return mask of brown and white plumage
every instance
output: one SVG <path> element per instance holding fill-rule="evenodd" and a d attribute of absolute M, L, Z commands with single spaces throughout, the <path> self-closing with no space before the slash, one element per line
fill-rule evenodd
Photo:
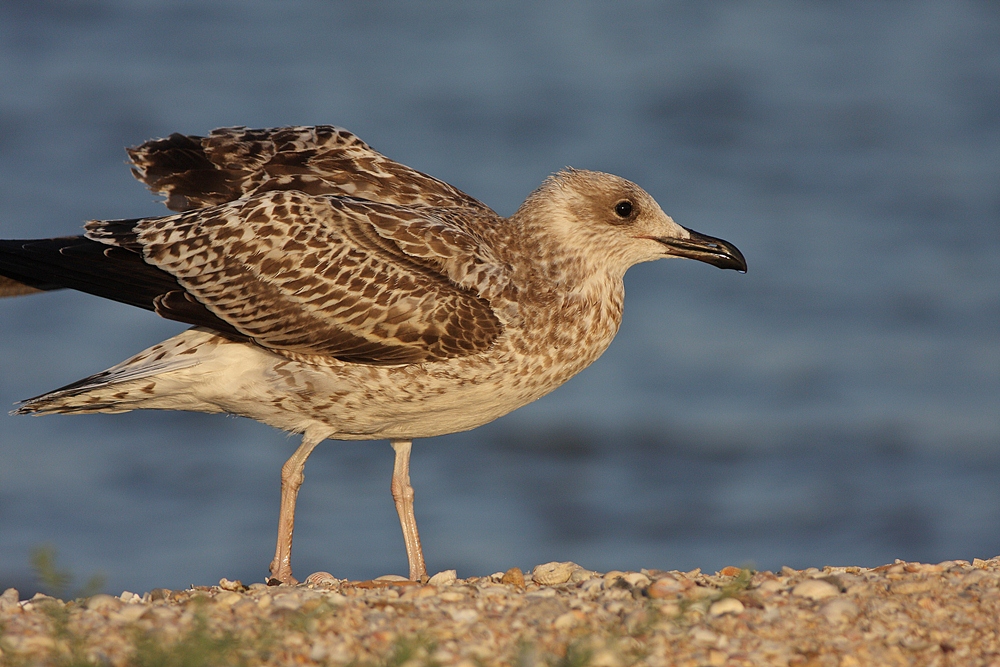
<path fill-rule="evenodd" d="M 295 499 L 308 453 L 323 439 L 390 439 L 397 454 L 392 487 L 404 532 L 412 579 L 425 576 L 408 479 L 410 440 L 474 428 L 544 395 L 595 360 L 610 343 L 620 323 L 625 269 L 636 263 L 673 255 L 694 258 L 725 268 L 745 270 L 746 263 L 734 245 L 681 228 L 639 186 L 609 174 L 568 169 L 549 178 L 511 218 L 504 218 L 454 187 L 383 157 L 347 131 L 331 127 L 266 129 L 222 128 L 203 138 L 176 135 L 129 150 L 135 174 L 179 213 L 162 218 L 88 222 L 85 237 L 0 242 L 0 295 L 33 289 L 73 288 L 145 308 L 196 326 L 102 373 L 25 402 L 17 412 L 119 412 L 134 409 L 178 409 L 239 414 L 303 435 L 303 444 L 283 468 L 279 539 L 270 574 L 277 581 L 292 582 L 290 554 Z"/>
<path fill-rule="evenodd" d="M 166 317 L 213 327 L 215 317 L 230 330 L 284 356 L 321 364 L 333 360 L 388 364 L 441 360 L 489 349 L 502 327 L 477 287 L 506 279 L 506 270 L 476 240 L 433 209 L 417 209 L 350 198 L 307 195 L 298 191 L 270 191 L 174 216 L 122 224 L 96 221 L 87 224 L 88 238 L 141 253 L 145 263 L 174 277 L 184 292 L 155 300 L 155 310 Z M 210 315 L 189 317 L 190 297 L 206 308 Z"/>
<path fill-rule="evenodd" d="M 347 130 L 331 126 L 266 129 L 222 128 L 212 131 L 207 138 L 175 134 L 165 139 L 153 140 L 128 150 L 135 176 L 153 191 L 165 195 L 167 208 L 180 212 L 226 203 L 251 195 L 274 190 L 297 191 L 312 195 L 348 196 L 371 201 L 415 208 L 437 207 L 460 208 L 489 212 L 489 208 L 450 185 L 383 156 Z"/>

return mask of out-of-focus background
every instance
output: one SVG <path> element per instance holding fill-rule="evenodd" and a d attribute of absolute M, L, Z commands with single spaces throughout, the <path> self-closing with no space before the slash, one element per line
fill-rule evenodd
<path fill-rule="evenodd" d="M 624 324 L 612 348 L 592 367 L 548 397 L 474 432 L 416 442 L 412 464 L 419 522 L 430 569 L 477 575 L 554 560 L 572 560 L 592 569 L 692 569 L 751 563 L 760 569 L 991 557 L 1000 553 L 1000 4 L 983 2 L 757 3 L 483 3 L 179 2 L 77 0 L 0 3 L 0 238 L 76 235 L 85 219 L 160 215 L 167 211 L 128 174 L 123 147 L 177 131 L 198 134 L 225 125 L 338 124 L 392 158 L 448 181 L 508 216 L 547 174 L 567 165 L 616 173 L 640 183 L 679 223 L 738 244 L 750 263 L 745 276 L 693 262 L 657 262 L 629 272 Z M 153 412 L 102 416 L 0 417 L 0 584 L 31 591 L 30 551 L 49 544 L 79 579 L 103 571 L 109 592 L 214 583 L 222 577 L 262 582 L 273 551 L 281 465 L 298 440 L 245 419 Z M 311 456 L 300 500 L 293 563 L 300 578 L 317 569 L 356 579 L 405 571 L 405 552 L 389 492 L 392 452 L 387 443 L 328 443 Z M 75 292 L 0 301 L 0 406 L 91 375 L 184 328 L 151 314 Z"/>

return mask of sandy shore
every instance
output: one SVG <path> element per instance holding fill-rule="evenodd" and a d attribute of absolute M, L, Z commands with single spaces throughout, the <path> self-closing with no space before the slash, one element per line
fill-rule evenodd
<path fill-rule="evenodd" d="M 549 563 L 523 575 L 518 569 L 481 578 L 455 579 L 453 572 L 439 573 L 427 584 L 387 580 L 349 582 L 318 574 L 295 587 L 220 581 L 220 586 L 95 596 L 68 602 L 41 595 L 24 601 L 10 588 L 0 598 L 0 665 L 344 665 L 589 665 L 818 665 L 1000 665 L 1000 559 L 927 564 L 898 562 L 873 569 L 853 567 L 758 572 L 729 568 L 714 574 L 654 571 L 594 573 L 569 563 Z"/>

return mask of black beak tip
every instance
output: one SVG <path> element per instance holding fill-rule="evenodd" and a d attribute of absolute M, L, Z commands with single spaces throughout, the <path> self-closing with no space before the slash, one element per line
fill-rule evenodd
<path fill-rule="evenodd" d="M 685 239 L 668 237 L 654 239 L 667 247 L 666 254 L 697 260 L 710 264 L 718 268 L 734 270 L 746 274 L 748 266 L 745 258 L 739 249 L 733 244 L 718 238 L 712 237 L 687 229 L 690 237 Z"/>
<path fill-rule="evenodd" d="M 743 274 L 747 273 L 748 268 L 746 260 L 741 251 L 733 244 L 727 241 L 688 230 L 691 236 L 690 240 L 699 246 L 704 253 L 704 257 L 696 257 L 719 268 L 735 270 Z"/>
<path fill-rule="evenodd" d="M 742 253 L 733 245 L 729 243 L 729 247 L 732 264 L 723 268 L 730 268 L 742 274 L 746 274 L 748 270 L 747 263 Z"/>

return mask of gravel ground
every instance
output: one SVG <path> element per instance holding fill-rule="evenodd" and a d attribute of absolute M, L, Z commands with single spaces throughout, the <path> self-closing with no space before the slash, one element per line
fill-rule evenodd
<path fill-rule="evenodd" d="M 548 563 L 526 574 L 515 568 L 487 577 L 456 579 L 453 571 L 439 573 L 424 585 L 391 578 L 352 583 L 318 572 L 301 585 L 272 587 L 222 580 L 218 586 L 175 591 L 159 589 L 143 594 L 102 595 L 66 602 L 42 595 L 21 602 L 13 588 L 0 595 L 0 665 L 408 665 L 559 665 L 563 666 L 676 665 L 831 665 L 1000 665 L 1000 559 L 930 564 L 900 562 L 875 568 L 843 567 L 756 573 L 731 567 L 714 574 L 655 571 L 593 573 L 571 563 Z"/>

